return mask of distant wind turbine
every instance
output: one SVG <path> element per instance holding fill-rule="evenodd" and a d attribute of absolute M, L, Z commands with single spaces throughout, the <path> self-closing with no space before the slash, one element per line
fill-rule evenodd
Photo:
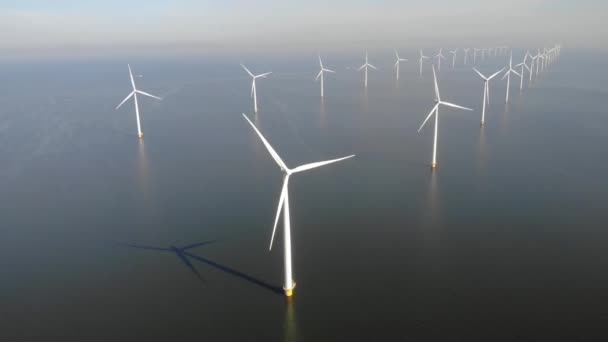
<path fill-rule="evenodd" d="M 320 77 L 321 94 L 321 98 L 325 97 L 324 96 L 324 73 L 327 72 L 331 73 L 335 73 L 335 71 L 329 69 L 325 69 L 322 62 L 320 55 L 319 56 L 320 71 L 315 80 L 318 80 Z"/>
<path fill-rule="evenodd" d="M 458 49 L 453 50 L 449 51 L 450 54 L 452 54 L 452 68 L 456 67 L 455 66 L 455 63 Z"/>
<path fill-rule="evenodd" d="M 242 64 L 241 63 L 242 68 L 250 75 L 252 79 L 251 96 L 252 98 L 253 96 L 254 104 L 254 112 L 258 112 L 257 100 L 256 81 L 257 78 L 267 78 L 265 77 L 269 75 L 273 72 L 262 73 L 264 74 L 255 75 L 248 69 Z"/>
<path fill-rule="evenodd" d="M 530 74 L 532 73 L 532 69 L 526 64 L 526 59 L 525 57 L 523 62 L 516 65 L 515 67 L 521 67 L 520 87 L 520 92 L 523 88 L 523 81 L 525 73 L 525 69 L 527 69 L 530 73 Z M 526 56 L 527 58 L 527 55 Z"/>
<path fill-rule="evenodd" d="M 437 71 L 440 72 L 441 66 L 441 59 L 446 59 L 444 55 L 442 54 L 442 50 L 440 47 L 438 54 L 433 57 L 437 58 L 438 63 L 438 67 Z"/>
<path fill-rule="evenodd" d="M 509 69 L 507 70 L 502 78 L 504 80 L 506 77 L 507 79 L 506 98 L 505 103 L 508 103 L 509 98 L 510 82 L 510 74 L 514 74 L 520 77 L 524 77 L 518 73 L 513 69 L 512 62 L 512 52 L 510 58 L 509 63 Z"/>
<path fill-rule="evenodd" d="M 487 77 L 480 72 L 475 68 L 472 69 L 484 80 L 484 92 L 483 101 L 482 112 L 481 123 L 482 127 L 485 123 L 485 120 L 486 104 L 489 104 L 489 81 L 495 77 L 502 72 L 505 68 L 503 68 L 495 73 L 488 77 Z"/>
<path fill-rule="evenodd" d="M 437 141 L 438 129 L 438 110 L 440 105 L 444 105 L 444 106 L 472 111 L 472 109 L 464 107 L 454 104 L 447 102 L 441 100 L 437 80 L 435 70 L 433 65 L 434 88 L 435 90 L 435 105 L 420 127 L 418 131 L 419 132 L 434 113 L 435 115 L 434 137 L 433 152 L 433 159 L 431 167 L 435 169 L 437 164 L 436 161 Z"/>
<path fill-rule="evenodd" d="M 289 169 L 277 153 L 253 123 L 249 119 L 244 113 L 244 117 L 254 130 L 272 157 L 279 166 L 283 174 L 283 183 L 277 211 L 275 218 L 274 225 L 271 237 L 269 250 L 271 250 L 278 221 L 282 210 L 284 222 L 283 227 L 284 231 L 283 235 L 284 241 L 284 289 L 286 297 L 292 297 L 295 286 L 292 275 L 291 235 L 290 224 L 289 196 L 288 193 L 288 183 L 291 175 L 300 172 L 305 171 L 354 157 L 354 155 L 352 155 L 341 158 L 307 164 L 291 169 Z"/>
<path fill-rule="evenodd" d="M 137 125 L 138 133 L 138 138 L 141 139 L 143 135 L 141 128 L 139 109 L 138 105 L 137 94 L 139 94 L 157 99 L 162 101 L 162 98 L 158 97 L 142 91 L 136 89 L 136 87 L 130 66 L 128 63 L 129 74 L 132 87 L 132 91 L 116 108 L 116 110 L 121 107 L 124 103 L 132 97 L 134 98 Z"/>
<path fill-rule="evenodd" d="M 420 51 L 419 68 L 420 77 L 422 74 L 422 70 L 423 62 L 425 59 L 429 59 L 430 57 L 424 55 L 423 51 L 421 49 Z"/>
<path fill-rule="evenodd" d="M 467 63 L 468 53 L 470 49 L 471 48 L 465 48 L 464 50 L 463 48 L 464 54 L 464 64 L 466 65 Z"/>
<path fill-rule="evenodd" d="M 396 63 L 395 61 L 396 76 L 396 80 L 399 80 L 400 68 L 400 62 L 404 62 L 408 61 L 408 60 L 404 58 L 400 58 L 400 57 L 397 51 L 395 49 Z"/>
<path fill-rule="evenodd" d="M 364 64 L 357 70 L 360 71 L 363 69 L 365 69 L 365 75 L 364 84 L 365 88 L 367 88 L 368 82 L 368 67 L 370 67 L 375 70 L 377 70 L 378 69 L 374 66 L 368 63 L 368 53 L 366 50 L 365 60 L 365 64 Z"/>

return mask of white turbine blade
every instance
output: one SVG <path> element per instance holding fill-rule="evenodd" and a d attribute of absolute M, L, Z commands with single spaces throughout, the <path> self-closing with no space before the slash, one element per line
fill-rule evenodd
<path fill-rule="evenodd" d="M 256 78 L 264 78 L 268 75 L 272 74 L 272 72 L 266 72 L 268 73 L 264 73 L 259 75 L 253 76 Z"/>
<path fill-rule="evenodd" d="M 501 79 L 503 80 L 509 75 L 510 71 L 507 71 Z"/>
<path fill-rule="evenodd" d="M 473 66 L 473 69 L 479 76 L 485 80 L 487 80 L 487 78 L 480 72 L 475 68 Z"/>
<path fill-rule="evenodd" d="M 319 79 L 321 76 L 323 72 L 323 70 L 322 70 L 320 71 L 319 72 L 317 76 L 316 75 L 315 81 Z"/>
<path fill-rule="evenodd" d="M 292 170 L 292 173 L 295 173 L 304 171 L 320 167 L 326 165 L 334 163 L 347 159 L 354 157 L 356 155 L 352 155 L 348 156 L 336 159 L 318 162 L 302 165 L 297 167 Z"/>
<path fill-rule="evenodd" d="M 434 87 L 436 96 L 436 100 L 439 101 L 440 101 L 440 96 L 436 74 L 434 66 L 432 68 L 433 72 L 434 82 Z"/>
<path fill-rule="evenodd" d="M 439 103 L 448 106 L 454 108 L 466 110 L 471 111 L 473 111 L 474 110 L 466 107 L 465 107 L 454 104 L 453 103 L 445 102 L 444 103 L 443 101 Z"/>
<path fill-rule="evenodd" d="M 252 77 L 256 77 L 242 64 L 240 64 L 245 71 Z"/>
<path fill-rule="evenodd" d="M 489 77 L 488 80 L 490 80 L 502 72 L 505 68 L 504 67 Z"/>
<path fill-rule="evenodd" d="M 522 77 L 524 77 L 516 71 L 514 70 L 510 71 L 512 72 L 516 75 L 521 78 Z"/>
<path fill-rule="evenodd" d="M 368 65 L 366 64 L 362 65 L 359 69 L 358 67 L 358 71 L 360 71 Z"/>
<path fill-rule="evenodd" d="M 136 90 L 137 93 L 150 97 L 160 100 L 162 100 L 162 98 L 158 97 L 142 91 L 138 90 Z"/>
<path fill-rule="evenodd" d="M 437 109 L 439 105 L 439 103 L 437 103 L 432 109 L 431 111 L 422 124 L 419 129 L 418 132 L 420 132 L 422 128 L 423 128 L 426 123 L 431 117 L 435 112 Z"/>
<path fill-rule="evenodd" d="M 376 67 L 370 64 L 368 64 L 368 66 L 376 70 L 378 70 Z"/>
<path fill-rule="evenodd" d="M 132 97 L 135 92 L 135 91 L 131 92 L 116 108 L 116 110 L 120 108 L 124 103 Z"/>
<path fill-rule="evenodd" d="M 252 84 L 251 88 L 250 97 L 253 97 L 255 88 L 255 78 L 253 78 Z"/>
<path fill-rule="evenodd" d="M 253 128 L 258 135 L 269 152 L 273 158 L 277 163 L 284 171 L 288 171 L 289 170 L 278 154 L 273 148 L 259 131 L 257 128 L 249 119 L 243 112 L 242 114 L 247 121 Z"/>
<path fill-rule="evenodd" d="M 323 66 L 322 61 L 320 55 L 318 57 L 321 69 L 323 69 Z"/>
<path fill-rule="evenodd" d="M 333 73 L 337 73 L 335 71 L 328 69 L 323 69 L 323 71 Z"/>
<path fill-rule="evenodd" d="M 270 251 L 272 248 L 273 242 L 277 226 L 281 211 L 282 208 L 284 203 L 285 197 L 287 190 L 288 178 L 285 178 L 283 184 L 279 201 L 277 210 L 273 227 L 269 249 Z"/>
<path fill-rule="evenodd" d="M 136 88 L 134 80 L 132 73 L 132 71 L 130 67 L 130 64 L 128 64 L 129 73 L 130 79 L 132 86 L 132 87 L 135 92 Z"/>

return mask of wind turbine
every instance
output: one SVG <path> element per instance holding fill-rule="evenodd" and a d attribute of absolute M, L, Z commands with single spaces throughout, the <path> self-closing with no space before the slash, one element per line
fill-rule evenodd
<path fill-rule="evenodd" d="M 485 121 L 486 104 L 489 104 L 489 81 L 495 77 L 502 72 L 505 68 L 503 68 L 495 73 L 488 77 L 485 76 L 475 68 L 472 69 L 484 80 L 484 90 L 483 103 L 482 110 L 481 125 L 483 126 L 485 122 Z"/>
<path fill-rule="evenodd" d="M 405 62 L 409 60 L 402 58 L 401 59 L 397 51 L 395 49 L 396 63 L 395 61 L 396 76 L 396 80 L 399 80 L 400 66 L 400 62 Z"/>
<path fill-rule="evenodd" d="M 528 70 L 530 73 L 531 75 L 532 71 L 532 70 L 526 63 L 527 58 L 526 59 L 525 57 L 523 62 L 516 65 L 515 67 L 521 67 L 521 75 L 520 80 L 521 78 L 520 85 L 520 92 L 523 88 L 523 76 L 525 75 L 524 68 Z M 527 57 L 527 55 L 525 56 Z"/>
<path fill-rule="evenodd" d="M 246 72 L 250 75 L 252 79 L 251 96 L 253 97 L 254 103 L 254 112 L 257 113 L 258 111 L 257 100 L 256 83 L 256 79 L 259 78 L 267 78 L 265 77 L 269 75 L 273 72 L 262 73 L 264 74 L 255 75 L 248 69 L 242 64 L 241 65 Z"/>
<path fill-rule="evenodd" d="M 512 73 L 520 77 L 524 77 L 518 73 L 513 69 L 512 64 L 512 52 L 510 58 L 509 63 L 509 68 L 506 72 L 502 78 L 503 80 L 506 78 L 507 78 L 507 82 L 506 97 L 505 103 L 508 103 L 509 97 L 510 80 L 510 76 Z"/>
<path fill-rule="evenodd" d="M 329 69 L 325 69 L 322 62 L 320 55 L 319 56 L 320 71 L 315 80 L 318 80 L 320 77 L 321 94 L 321 98 L 325 97 L 324 96 L 324 73 L 327 72 L 331 73 L 335 73 L 335 71 Z"/>
<path fill-rule="evenodd" d="M 456 50 L 450 51 L 448 52 L 453 55 L 452 64 L 452 68 L 456 67 L 455 66 L 455 63 L 458 49 L 454 49 Z"/>
<path fill-rule="evenodd" d="M 464 62 L 465 66 L 467 64 L 468 52 L 470 49 L 471 48 L 467 48 L 463 49 L 464 51 Z"/>
<path fill-rule="evenodd" d="M 288 183 L 291 175 L 297 173 L 344 160 L 355 156 L 353 155 L 331 160 L 318 162 L 307 164 L 291 169 L 289 169 L 277 153 L 252 122 L 243 114 L 244 117 L 253 128 L 272 157 L 278 165 L 283 173 L 283 184 L 274 223 L 269 249 L 271 250 L 278 221 L 282 210 L 284 222 L 283 224 L 284 232 L 284 285 L 283 287 L 286 297 L 292 297 L 295 286 L 292 275 L 291 235 L 288 187 Z"/>
<path fill-rule="evenodd" d="M 429 59 L 430 57 L 424 55 L 423 51 L 421 49 L 420 52 L 419 67 L 420 77 L 422 74 L 422 68 L 424 59 Z"/>
<path fill-rule="evenodd" d="M 374 66 L 368 63 L 368 53 L 366 50 L 365 63 L 357 70 L 360 71 L 363 69 L 365 69 L 365 77 L 364 84 L 365 88 L 367 88 L 368 80 L 368 67 L 370 67 L 374 69 L 375 70 L 377 70 L 378 69 Z"/>
<path fill-rule="evenodd" d="M 139 94 L 154 98 L 160 100 L 163 98 L 158 97 L 142 91 L 136 89 L 136 87 L 130 66 L 128 63 L 129 74 L 132 87 L 133 91 L 116 107 L 116 111 L 128 100 L 132 97 L 134 98 L 137 125 L 138 133 L 138 137 L 140 140 L 143 136 L 141 129 L 139 110 L 137 98 L 137 94 Z"/>
<path fill-rule="evenodd" d="M 440 47 L 438 54 L 434 56 L 438 61 L 438 70 L 436 71 L 440 72 L 441 62 L 441 58 L 446 59 L 444 55 L 442 54 L 442 50 Z"/>
<path fill-rule="evenodd" d="M 420 127 L 418 133 L 421 130 L 432 115 L 435 114 L 434 136 L 433 153 L 432 169 L 436 169 L 436 155 L 437 145 L 438 123 L 438 110 L 440 105 L 444 105 L 450 107 L 472 111 L 472 109 L 464 107 L 454 104 L 447 102 L 441 100 L 435 71 L 434 66 L 433 67 L 434 86 L 435 92 L 435 105 Z"/>

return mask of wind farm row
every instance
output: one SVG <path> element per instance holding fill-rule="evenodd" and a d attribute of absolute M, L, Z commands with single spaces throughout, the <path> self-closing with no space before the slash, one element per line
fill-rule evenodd
<path fill-rule="evenodd" d="M 550 48 L 538 49 L 535 55 L 526 50 L 520 63 L 514 64 L 513 53 L 507 46 L 488 48 L 459 48 L 447 51 L 452 56 L 450 61 L 443 53 L 443 49 L 438 49 L 436 53 L 428 56 L 420 49 L 418 61 L 419 77 L 423 77 L 424 66 L 430 64 L 433 76 L 434 102 L 430 111 L 421 123 L 418 132 L 422 130 L 433 117 L 434 128 L 432 158 L 430 166 L 434 171 L 437 167 L 439 108 L 449 108 L 470 111 L 474 109 L 444 100 L 441 95 L 438 77 L 441 73 L 442 61 L 449 62 L 453 70 L 457 65 L 471 68 L 470 72 L 480 77 L 483 87 L 480 125 L 482 130 L 486 122 L 486 111 L 490 101 L 490 82 L 501 76 L 501 80 L 506 81 L 505 105 L 510 99 L 511 77 L 519 77 L 519 87 L 521 92 L 524 88 L 524 78 L 530 82 L 551 67 L 560 58 L 562 45 L 557 44 Z M 260 130 L 243 112 L 244 119 L 249 124 L 283 174 L 283 178 L 269 246 L 270 250 L 272 248 L 279 220 L 283 216 L 284 281 L 283 279 L 283 289 L 286 296 L 291 298 L 296 284 L 293 275 L 291 229 L 289 198 L 289 180 L 292 175 L 349 159 L 356 156 L 353 154 L 333 159 L 305 164 L 297 167 L 289 168 Z M 138 99 L 138 95 L 162 100 L 162 98 L 140 90 L 136 86 L 135 78 L 130 65 L 127 65 L 132 89 L 128 96 L 115 108 L 118 109 L 133 97 L 137 126 L 137 134 L 139 139 L 143 138 Z M 269 78 L 271 71 L 258 74 L 244 64 L 239 64 L 251 80 L 250 96 L 252 100 L 253 111 L 257 116 L 260 111 L 258 100 L 258 90 L 256 81 Z M 326 77 L 331 74 L 337 74 L 336 70 L 327 68 L 319 54 L 318 58 L 319 70 L 314 80 L 320 82 L 320 95 L 322 99 L 328 96 L 325 88 L 327 82 Z M 366 50 L 363 64 L 356 71 L 362 72 L 363 86 L 366 90 L 369 85 L 368 79 L 370 72 L 380 70 L 370 60 L 370 56 Z M 481 71 L 478 62 L 497 57 L 505 57 L 498 60 L 501 64 L 508 56 L 508 62 L 500 69 L 486 73 Z M 395 50 L 393 68 L 395 80 L 399 80 L 401 72 L 401 64 L 410 61 Z"/>

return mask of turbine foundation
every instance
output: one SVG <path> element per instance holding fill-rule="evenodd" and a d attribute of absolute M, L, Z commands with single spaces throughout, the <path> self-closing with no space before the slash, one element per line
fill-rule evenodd
<path fill-rule="evenodd" d="M 283 288 L 285 293 L 285 296 L 289 298 L 291 298 L 293 295 L 293 291 L 295 288 L 297 283 L 293 282 L 293 286 L 290 288 Z"/>

